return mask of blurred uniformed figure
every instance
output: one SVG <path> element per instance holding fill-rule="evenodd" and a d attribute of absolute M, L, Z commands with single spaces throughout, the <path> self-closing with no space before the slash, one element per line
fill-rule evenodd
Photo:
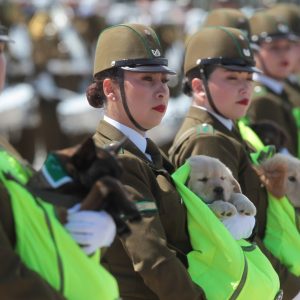
<path fill-rule="evenodd" d="M 7 28 L 0 24 L 0 91 L 1 93 L 4 87 L 6 74 L 6 66 L 5 51 L 5 47 L 8 42 L 12 42 L 8 35 Z M 17 151 L 8 142 L 4 137 L 0 136 L 0 146 L 15 154 L 18 158 L 22 158 L 21 157 Z"/>
<path fill-rule="evenodd" d="M 224 8 L 233 8 L 237 9 L 240 8 L 240 1 L 236 0 L 214 0 L 210 2 L 211 6 L 210 7 L 211 9 Z"/>
<path fill-rule="evenodd" d="M 258 68 L 264 73 L 255 73 L 253 77 L 256 84 L 254 90 L 253 99 L 247 115 L 250 121 L 255 123 L 262 122 L 268 122 L 275 126 L 278 126 L 284 133 L 287 138 L 286 147 L 282 147 L 281 152 L 286 152 L 297 156 L 299 151 L 297 131 L 297 125 L 292 112 L 293 105 L 284 87 L 284 82 L 291 73 L 293 60 L 292 59 L 292 50 L 293 44 L 296 38 L 288 24 L 279 16 L 268 13 L 268 9 L 255 13 L 250 19 L 251 37 L 252 43 L 256 44 L 255 51 L 255 57 Z"/>
<path fill-rule="evenodd" d="M 32 86 L 25 82 L 28 80 L 27 75 L 30 76 L 30 71 L 26 75 L 20 64 L 19 72 L 15 72 L 16 76 L 13 76 L 9 69 L 7 73 L 11 74 L 10 79 L 4 90 L 0 96 L 0 131 L 19 152 L 26 159 L 30 162 L 33 162 L 35 156 L 36 146 L 37 129 L 40 123 L 40 120 L 38 112 L 38 100 L 35 92 Z M 18 40 L 19 34 L 13 34 L 15 43 L 11 43 L 8 45 L 12 48 L 17 49 L 16 43 L 21 42 Z M 23 48 L 26 53 L 26 46 L 19 45 L 18 53 L 21 53 Z M 30 65 L 30 55 L 26 57 Z M 10 55 L 9 63 L 11 62 L 12 56 Z"/>
<path fill-rule="evenodd" d="M 295 40 L 292 44 L 292 50 L 293 60 L 291 64 L 292 65 L 291 74 L 286 78 L 285 83 L 285 89 L 289 96 L 290 101 L 292 102 L 295 107 L 300 107 L 300 54 L 300 6 L 296 4 L 288 3 L 281 3 L 272 7 L 269 11 L 269 13 L 280 19 L 288 24 L 291 30 L 295 36 Z"/>
<path fill-rule="evenodd" d="M 169 83 L 170 93 L 171 98 L 177 97 L 181 92 L 181 84 L 183 75 L 182 70 L 184 51 L 185 32 L 184 29 L 184 18 L 183 14 L 179 8 L 176 3 L 165 1 L 155 1 L 152 5 L 152 10 L 153 20 L 152 27 L 156 32 L 161 42 L 161 46 L 164 53 L 168 61 L 171 68 L 176 71 L 176 75 L 171 78 Z M 160 5 L 166 6 L 164 8 L 160 8 Z"/>
<path fill-rule="evenodd" d="M 250 26 L 249 21 L 246 15 L 241 11 L 237 9 L 231 8 L 216 8 L 218 9 L 211 10 L 208 14 L 202 26 L 204 27 L 211 26 L 220 26 L 231 27 L 236 28 L 240 30 L 246 35 L 249 40 L 250 38 Z"/>
<path fill-rule="evenodd" d="M 240 30 L 228 27 L 205 27 L 191 37 L 187 42 L 184 69 L 186 80 L 184 86 L 184 92 L 192 98 L 192 104 L 189 110 L 169 152 L 171 160 L 177 167 L 182 165 L 191 155 L 208 155 L 219 159 L 231 170 L 234 176 L 240 184 L 242 192 L 254 203 L 257 209 L 256 221 L 258 225 L 252 237 L 263 252 L 270 260 L 279 277 L 286 299 L 290 299 L 299 293 L 300 278 L 288 270 L 289 264 L 284 265 L 280 258 L 273 256 L 264 243 L 269 231 L 268 198 L 267 191 L 262 184 L 252 165 L 251 154 L 256 151 L 244 141 L 235 122 L 245 115 L 249 106 L 253 87 L 252 82 L 252 73 L 258 71 L 255 65 L 254 56 L 247 38 Z M 238 220 L 235 225 L 241 227 Z"/>
<path fill-rule="evenodd" d="M 40 100 L 40 110 L 42 122 L 40 128 L 39 136 L 47 151 L 69 146 L 72 144 L 80 142 L 85 135 L 79 134 L 67 135 L 59 120 L 57 109 L 59 103 L 66 99 L 72 98 L 83 92 L 86 85 L 86 81 L 90 78 L 91 55 L 88 51 L 87 45 L 72 23 L 73 12 L 70 8 L 63 4 L 58 2 L 46 1 L 45 5 L 38 8 L 29 23 L 29 29 L 33 43 L 33 59 L 35 66 L 35 78 L 34 85 L 38 93 Z M 74 123 L 79 121 L 74 119 Z"/>
<path fill-rule="evenodd" d="M 9 35 L 16 42 L 7 44 L 6 58 L 9 66 L 6 77 L 7 81 L 5 89 L 1 95 L 0 122 L 1 131 L 7 138 L 18 150 L 24 158 L 31 162 L 33 162 L 35 156 L 36 148 L 37 129 L 40 123 L 38 108 L 38 100 L 33 87 L 29 83 L 32 79 L 34 67 L 32 62 L 31 51 L 31 41 L 28 33 L 27 22 L 30 15 L 25 10 L 26 6 L 31 4 L 22 4 L 15 2 L 7 2 L 5 1 L 0 3 L 0 18 L 7 27 L 9 31 Z"/>

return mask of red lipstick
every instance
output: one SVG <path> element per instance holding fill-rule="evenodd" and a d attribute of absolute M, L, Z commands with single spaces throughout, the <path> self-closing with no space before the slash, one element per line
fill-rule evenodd
<path fill-rule="evenodd" d="M 289 62 L 287 61 L 283 61 L 279 64 L 283 67 L 288 67 L 289 66 Z"/>
<path fill-rule="evenodd" d="M 249 103 L 249 99 L 247 98 L 243 98 L 245 99 L 241 99 L 240 101 L 236 102 L 241 105 L 247 106 Z"/>
<path fill-rule="evenodd" d="M 161 113 L 165 112 L 166 108 L 166 106 L 164 105 L 159 105 L 155 107 L 153 107 L 153 110 L 155 110 Z"/>

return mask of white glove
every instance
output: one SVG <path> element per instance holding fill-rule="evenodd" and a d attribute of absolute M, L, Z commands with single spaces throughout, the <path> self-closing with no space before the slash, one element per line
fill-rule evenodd
<path fill-rule="evenodd" d="M 114 221 L 110 215 L 107 212 L 103 211 L 98 212 L 94 211 L 79 211 L 80 206 L 77 205 L 68 210 L 68 214 L 67 218 L 68 222 L 64 226 L 73 238 L 81 247 L 84 252 L 88 255 L 92 254 L 98 249 L 102 247 L 106 247 L 110 246 L 114 239 L 116 234 L 116 226 Z"/>
<path fill-rule="evenodd" d="M 300 292 L 292 299 L 293 300 L 300 300 Z"/>
<path fill-rule="evenodd" d="M 222 220 L 222 222 L 227 229 L 231 233 L 235 240 L 245 239 L 251 236 L 253 229 L 255 225 L 255 220 L 254 216 L 248 216 L 237 214 L 236 214 L 231 217 Z"/>

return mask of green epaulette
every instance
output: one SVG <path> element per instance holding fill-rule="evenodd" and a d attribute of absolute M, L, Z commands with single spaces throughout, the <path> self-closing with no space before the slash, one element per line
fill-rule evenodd
<path fill-rule="evenodd" d="M 215 129 L 214 128 L 211 124 L 203 123 L 204 124 L 200 124 L 195 127 L 196 135 L 209 134 L 213 134 L 215 133 Z"/>

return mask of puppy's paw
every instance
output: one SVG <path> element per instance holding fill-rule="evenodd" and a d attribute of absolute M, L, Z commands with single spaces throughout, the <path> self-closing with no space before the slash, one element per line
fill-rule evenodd
<path fill-rule="evenodd" d="M 256 208 L 254 204 L 244 195 L 240 193 L 233 193 L 230 199 L 230 201 L 236 208 L 239 214 L 249 216 L 255 216 L 256 214 Z"/>
<path fill-rule="evenodd" d="M 219 219 L 225 219 L 234 215 L 237 214 L 237 210 L 236 210 L 235 206 L 228 202 L 226 202 L 222 200 L 217 200 L 212 203 L 207 205 L 210 207 L 210 208 L 215 214 Z"/>

